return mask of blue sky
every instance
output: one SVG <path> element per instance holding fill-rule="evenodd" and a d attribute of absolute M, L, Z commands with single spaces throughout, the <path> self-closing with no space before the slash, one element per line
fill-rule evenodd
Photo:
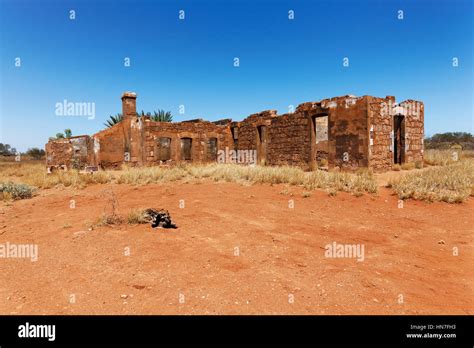
<path fill-rule="evenodd" d="M 0 0 L 1 55 L 0 98 L 1 123 L 0 142 L 7 143 L 23 151 L 30 147 L 43 147 L 49 137 L 70 127 L 74 135 L 96 133 L 108 117 L 121 111 L 120 95 L 125 91 L 137 92 L 137 110 L 153 111 L 161 108 L 172 112 L 176 121 L 200 117 L 211 121 L 228 117 L 238 120 L 261 110 L 275 109 L 286 114 L 289 106 L 339 95 L 395 95 L 398 101 L 414 99 L 425 102 L 425 131 L 427 135 L 448 131 L 473 131 L 473 5 L 471 0 L 351 0 L 317 1 L 294 0 L 278 1 L 260 0 L 218 1 L 202 0 L 184 1 L 104 0 L 100 1 Z M 55 103 L 65 101 L 95 103 L 95 118 L 55 115 Z M 179 10 L 185 10 L 185 20 L 178 20 Z M 458 57 L 459 67 L 452 67 L 452 57 Z M 131 67 L 124 67 L 125 56 L 130 58 Z M 343 67 L 343 57 L 349 57 L 349 67 Z M 76 12 L 76 20 L 69 19 L 70 9 Z M 295 18 L 288 20 L 288 10 L 294 10 Z M 240 58 L 240 67 L 234 67 L 234 57 Z M 179 114 L 179 105 L 185 105 L 185 115 Z M 398 20 L 398 10 L 403 10 L 404 20 Z M 14 66 L 16 57 L 21 58 L 21 67 Z"/>

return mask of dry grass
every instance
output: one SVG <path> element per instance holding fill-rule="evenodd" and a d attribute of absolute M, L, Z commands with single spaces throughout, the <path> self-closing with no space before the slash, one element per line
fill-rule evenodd
<path fill-rule="evenodd" d="M 134 209 L 129 212 L 127 219 L 128 224 L 145 224 L 149 222 L 149 221 L 145 212 L 145 209 Z"/>
<path fill-rule="evenodd" d="M 43 161 L 26 161 L 22 162 L 3 162 L 0 166 L 0 181 L 6 181 L 21 182 L 41 189 L 51 188 L 60 185 L 67 187 L 71 186 L 75 187 L 82 188 L 90 184 L 111 182 L 113 176 L 111 172 L 106 171 L 98 172 L 91 174 L 83 174 L 75 170 L 63 171 L 57 171 L 51 174 L 47 174 L 45 166 Z"/>
<path fill-rule="evenodd" d="M 114 214 L 109 214 L 103 213 L 97 220 L 94 225 L 94 227 L 108 226 L 113 225 L 118 225 L 122 224 L 124 220 L 120 215 Z"/>
<path fill-rule="evenodd" d="M 404 170 L 411 170 L 415 169 L 415 163 L 411 162 L 407 163 L 405 163 L 401 165 L 401 169 Z"/>
<path fill-rule="evenodd" d="M 444 201 L 450 203 L 457 203 L 465 201 L 473 193 L 474 183 L 474 161 L 470 160 L 462 160 L 449 165 L 437 167 L 429 168 L 423 171 L 407 174 L 389 184 L 401 199 L 413 198 L 413 199 L 429 201 Z"/>
<path fill-rule="evenodd" d="M 304 196 L 309 196 L 307 192 L 316 189 L 322 189 L 332 196 L 341 191 L 349 192 L 357 196 L 367 193 L 377 193 L 377 185 L 370 170 L 362 170 L 357 173 L 315 171 L 307 172 L 297 167 L 283 166 L 279 167 L 261 166 L 250 167 L 229 164 L 181 165 L 169 168 L 163 167 L 147 167 L 143 168 L 127 167 L 119 171 L 101 171 L 90 174 L 84 174 L 74 170 L 56 172 L 47 175 L 43 161 L 26 161 L 24 162 L 0 162 L 0 184 L 10 182 L 16 184 L 23 183 L 30 186 L 44 189 L 59 186 L 83 188 L 91 184 L 101 184 L 110 183 L 140 185 L 178 181 L 195 181 L 206 180 L 232 182 L 244 184 L 286 184 L 283 194 L 289 194 L 290 185 L 303 187 L 305 191 Z M 426 150 L 425 155 L 425 163 L 439 166 L 406 174 L 389 184 L 402 199 L 411 198 L 429 201 L 461 202 L 470 196 L 473 185 L 474 159 L 474 151 L 457 152 L 458 160 L 454 161 L 453 150 Z M 104 213 L 100 223 L 105 224 L 115 223 L 116 215 Z M 127 220 L 131 223 L 140 223 L 140 212 L 130 212 Z M 421 167 L 421 163 L 411 164 L 402 166 L 394 166 L 394 170 L 406 170 Z"/>
<path fill-rule="evenodd" d="M 255 184 L 264 183 L 298 185 L 310 190 L 317 189 L 323 189 L 333 194 L 338 191 L 351 192 L 359 195 L 365 192 L 375 193 L 378 189 L 370 171 L 362 171 L 356 174 L 324 171 L 305 172 L 301 168 L 287 166 L 275 167 L 257 166 L 253 167 L 228 164 L 189 165 L 179 165 L 171 168 L 161 167 L 146 167 L 142 168 L 126 167 L 120 171 L 101 171 L 90 174 L 84 174 L 74 170 L 64 171 L 58 171 L 52 174 L 46 174 L 44 163 L 15 163 L 0 166 L 0 181 L 7 180 L 25 183 L 43 189 L 59 186 L 82 188 L 91 184 L 117 183 L 122 184 L 144 185 L 152 183 L 163 183 L 181 180 L 187 181 L 198 180 L 208 180 Z"/>
<path fill-rule="evenodd" d="M 424 163 L 430 165 L 446 166 L 447 165 L 456 163 L 461 160 L 471 159 L 474 158 L 474 151 L 470 150 L 466 150 L 462 151 L 458 149 L 441 150 L 429 149 L 424 152 Z"/>

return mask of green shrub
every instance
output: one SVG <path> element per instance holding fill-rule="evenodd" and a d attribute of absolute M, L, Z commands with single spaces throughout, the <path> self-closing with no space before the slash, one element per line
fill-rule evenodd
<path fill-rule="evenodd" d="M 33 197 L 34 191 L 35 193 L 35 188 L 32 187 L 25 184 L 18 184 L 10 182 L 0 183 L 0 193 L 2 199 L 25 199 Z"/>

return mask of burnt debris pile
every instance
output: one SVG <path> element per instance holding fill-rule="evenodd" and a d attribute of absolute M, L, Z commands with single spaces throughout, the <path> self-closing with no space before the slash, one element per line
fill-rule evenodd
<path fill-rule="evenodd" d="M 147 208 L 144 213 L 146 220 L 151 223 L 152 228 L 177 228 L 176 224 L 173 222 L 169 213 L 167 210 L 161 209 Z"/>

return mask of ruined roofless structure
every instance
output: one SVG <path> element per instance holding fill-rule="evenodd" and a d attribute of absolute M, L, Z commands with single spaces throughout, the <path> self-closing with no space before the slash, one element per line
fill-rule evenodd
<path fill-rule="evenodd" d="M 181 122 L 156 122 L 146 116 L 138 116 L 136 112 L 136 93 L 126 92 L 121 96 L 123 121 L 91 136 L 84 135 L 64 139 L 50 140 L 46 145 L 47 164 L 48 172 L 57 169 L 118 168 L 125 163 L 134 166 L 147 166 L 169 164 L 180 162 L 232 162 L 263 165 L 293 165 L 312 169 L 316 165 L 330 169 L 353 170 L 359 168 L 371 168 L 375 171 L 389 171 L 393 165 L 419 161 L 423 161 L 424 106 L 422 102 L 409 100 L 396 104 L 393 95 L 383 98 L 368 96 L 359 97 L 345 96 L 300 104 L 293 113 L 278 115 L 274 109 L 250 115 L 239 123 L 228 119 L 212 122 L 199 119 Z"/>

